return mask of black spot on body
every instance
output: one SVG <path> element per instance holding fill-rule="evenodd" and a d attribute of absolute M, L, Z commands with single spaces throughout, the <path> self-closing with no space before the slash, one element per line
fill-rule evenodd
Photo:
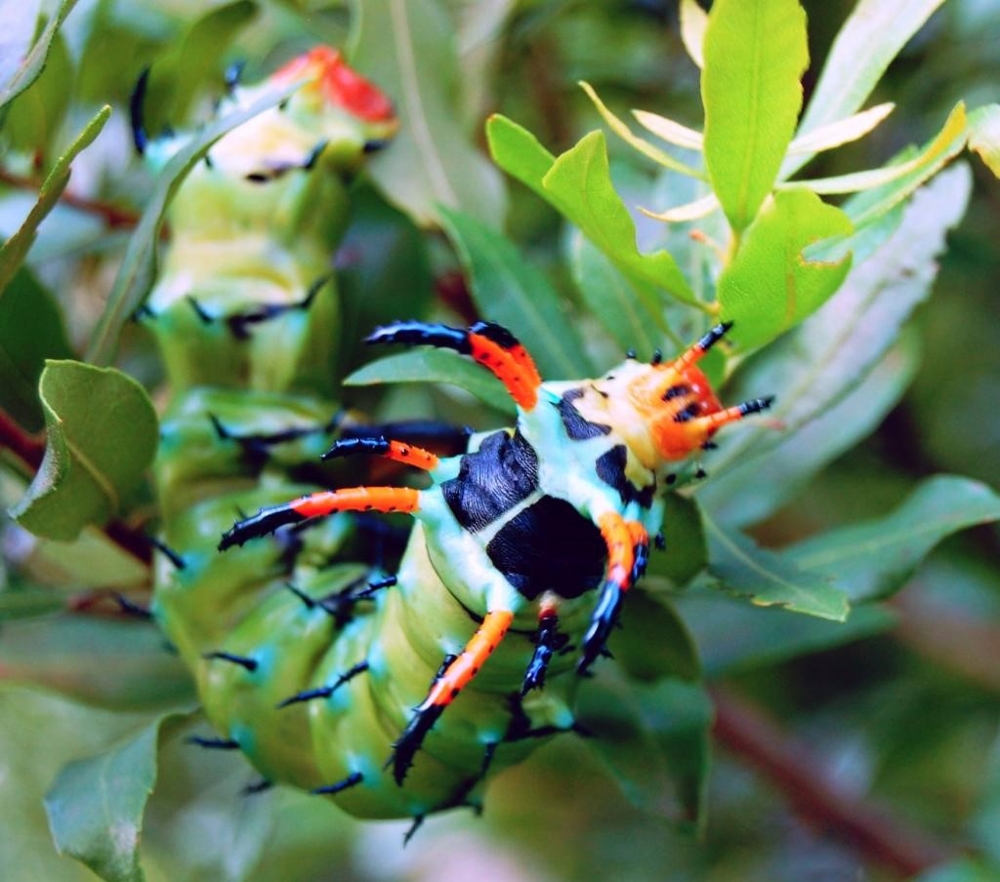
<path fill-rule="evenodd" d="M 644 509 L 648 509 L 652 503 L 655 490 L 655 483 L 651 483 L 640 489 L 635 486 L 626 476 L 627 448 L 620 444 L 613 447 L 599 458 L 596 463 L 596 472 L 599 478 L 618 492 L 623 503 L 638 502 Z"/>
<path fill-rule="evenodd" d="M 547 590 L 567 599 L 575 598 L 597 587 L 603 578 L 606 555 L 606 547 L 598 528 L 565 500 L 546 496 L 519 513 L 500 529 L 487 546 L 486 551 L 494 565 L 517 590 L 531 601 Z"/>
<path fill-rule="evenodd" d="M 537 455 L 532 446 L 517 432 L 512 437 L 502 430 L 487 437 L 477 451 L 463 456 L 457 477 L 443 483 L 441 487 L 445 500 L 461 526 L 472 532 L 482 530 L 531 494 L 538 486 Z"/>
<path fill-rule="evenodd" d="M 584 390 L 580 388 L 575 388 L 565 392 L 557 405 L 560 415 L 568 436 L 572 440 L 584 440 L 609 434 L 612 429 L 609 425 L 591 422 L 581 415 L 572 402 L 584 396 Z"/>

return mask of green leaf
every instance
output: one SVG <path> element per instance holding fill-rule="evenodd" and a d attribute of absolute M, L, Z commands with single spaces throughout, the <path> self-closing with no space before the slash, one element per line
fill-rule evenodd
<path fill-rule="evenodd" d="M 76 0 L 62 0 L 55 13 L 50 19 L 38 39 L 27 53 L 23 55 L 17 69 L 5 84 L 0 87 L 0 108 L 2 108 L 29 87 L 41 73 L 44 66 L 54 38 L 68 14 L 75 7 Z"/>
<path fill-rule="evenodd" d="M 73 96 L 65 85 L 76 76 L 76 68 L 62 35 L 57 33 L 51 44 L 44 68 L 30 89 L 25 90 L 3 110 L 3 127 L 7 149 L 37 155 L 47 166 L 51 163 L 50 151 L 66 124 L 66 114 Z"/>
<path fill-rule="evenodd" d="M 439 223 L 437 205 L 460 209 L 497 228 L 505 212 L 506 196 L 502 180 L 493 167 L 473 148 L 467 133 L 460 128 L 456 93 L 461 89 L 454 26 L 443 4 L 430 0 L 354 0 L 351 62 L 394 100 L 401 126 L 392 146 L 371 164 L 369 174 L 388 200 L 410 214 L 423 227 Z"/>
<path fill-rule="evenodd" d="M 701 81 L 705 116 L 705 158 L 713 188 L 734 231 L 741 232 L 752 222 L 759 208 L 773 186 L 792 137 L 802 101 L 801 78 L 808 64 L 805 14 L 796 0 L 759 0 L 750 4 L 742 0 L 716 0 L 711 9 L 704 45 L 705 65 Z"/>
<path fill-rule="evenodd" d="M 22 499 L 11 510 L 11 514 L 23 527 L 48 538 L 64 540 L 74 539 L 85 525 L 104 522 L 122 512 L 125 498 L 136 490 L 157 448 L 157 418 L 147 394 L 138 383 L 116 369 L 102 369 L 71 361 L 49 361 L 42 375 L 39 388 L 47 429 L 47 448 L 41 467 Z"/>
<path fill-rule="evenodd" d="M 833 530 L 806 540 L 786 549 L 785 556 L 807 573 L 823 572 L 833 574 L 837 586 L 856 602 L 882 598 L 898 590 L 911 576 L 923 558 L 945 537 L 972 526 L 1000 520 L 1000 496 L 981 483 L 956 476 L 937 476 L 926 480 L 892 513 L 882 518 Z"/>
<path fill-rule="evenodd" d="M 758 547 L 747 537 L 735 531 L 725 530 L 703 513 L 709 552 L 709 573 L 721 582 L 725 589 L 737 595 L 747 597 L 757 606 L 779 606 L 789 610 L 835 621 L 844 621 L 848 614 L 848 596 L 825 574 L 800 569 L 784 554 L 780 554 Z"/>
<path fill-rule="evenodd" d="M 834 406 L 863 380 L 891 347 L 912 310 L 927 297 L 938 268 L 937 258 L 944 249 L 946 232 L 963 216 L 972 183 L 967 166 L 960 164 L 945 171 L 913 196 L 897 228 L 865 262 L 855 266 L 837 293 L 817 313 L 751 361 L 740 374 L 738 388 L 726 392 L 735 399 L 775 393 L 777 400 L 769 414 L 784 425 L 784 433 L 793 433 Z M 719 434 L 720 449 L 712 457 L 712 474 L 720 474 L 736 463 L 747 465 L 780 443 L 784 435 L 760 420 L 749 422 L 727 436 Z"/>
<path fill-rule="evenodd" d="M 782 427 L 769 430 L 776 442 L 761 456 L 736 463 L 719 477 L 715 476 L 710 454 L 705 457 L 711 480 L 698 488 L 698 501 L 711 512 L 712 518 L 731 527 L 742 527 L 762 521 L 793 499 L 807 482 L 821 469 L 874 431 L 901 397 L 915 374 L 919 360 L 919 349 L 913 336 L 903 338 L 905 345 L 897 346 L 844 398 L 809 422 L 795 430 Z"/>
<path fill-rule="evenodd" d="M 42 288 L 27 269 L 23 266 L 13 278 L 0 302 L 0 409 L 4 410 L 29 432 L 37 432 L 44 426 L 44 419 L 37 392 L 39 378 L 47 358 L 69 358 L 73 354 L 66 336 L 58 306 L 47 290 Z M 24 332 L 29 327 L 32 333 Z"/>
<path fill-rule="evenodd" d="M 573 228 L 566 238 L 569 266 L 575 283 L 584 303 L 620 346 L 623 352 L 633 349 L 640 358 L 651 358 L 654 350 L 661 344 L 665 323 L 661 311 L 651 312 L 648 303 L 656 304 L 656 293 L 645 283 L 633 283 L 592 243 L 577 228 Z"/>
<path fill-rule="evenodd" d="M 663 524 L 663 532 L 666 545 L 665 553 L 652 548 L 648 570 L 649 576 L 667 577 L 674 586 L 683 586 L 705 569 L 708 561 L 708 553 L 701 514 L 698 506 L 694 500 L 677 492 L 666 495 Z"/>
<path fill-rule="evenodd" d="M 37 227 L 54 206 L 68 183 L 70 175 L 70 164 L 79 153 L 93 142 L 111 116 L 111 107 L 105 105 L 88 123 L 62 156 L 56 162 L 43 183 L 38 198 L 21 227 L 0 248 L 0 297 L 21 265 L 36 236 Z"/>
<path fill-rule="evenodd" d="M 837 289 L 847 275 L 850 265 L 849 254 L 834 262 L 807 261 L 802 253 L 809 244 L 831 237 L 851 235 L 853 227 L 844 212 L 823 202 L 808 190 L 797 188 L 777 192 L 765 206 L 745 234 L 736 255 L 718 279 L 718 296 L 723 316 L 735 323 L 734 338 L 743 350 L 755 349 L 777 337 L 817 310 Z"/>
<path fill-rule="evenodd" d="M 880 104 L 861 112 L 824 125 L 806 134 L 795 137 L 789 145 L 788 155 L 807 154 L 811 156 L 817 153 L 835 148 L 859 139 L 874 129 L 891 113 L 895 106 L 892 102 Z"/>
<path fill-rule="evenodd" d="M 86 704 L 121 711 L 160 709 L 192 700 L 194 688 L 190 673 L 177 656 L 167 650 L 162 633 L 151 623 L 78 615 L 64 614 L 49 617 L 6 622 L 0 642 L 0 679 L 42 687 Z"/>
<path fill-rule="evenodd" d="M 891 62 L 901 49 L 944 0 L 860 0 L 835 39 L 798 131 L 800 136 L 854 113 L 861 108 Z M 801 154 L 786 171 L 789 176 L 809 160 L 812 154 Z"/>
<path fill-rule="evenodd" d="M 845 623 L 793 613 L 779 607 L 757 608 L 713 590 L 695 587 L 675 599 L 675 606 L 694 636 L 707 678 L 718 678 L 740 671 L 779 664 L 800 656 L 847 644 L 887 630 L 896 622 L 892 612 L 877 606 L 864 606 L 853 608 Z"/>
<path fill-rule="evenodd" d="M 139 861 L 139 847 L 146 804 L 157 778 L 157 752 L 160 739 L 181 723 L 186 722 L 188 715 L 172 713 L 160 717 L 134 737 L 124 741 L 108 752 L 92 758 L 72 762 L 61 771 L 45 798 L 45 805 L 57 851 L 74 856 L 108 882 L 141 882 L 145 877 Z"/>
<path fill-rule="evenodd" d="M 585 355 L 582 341 L 567 319 L 560 297 L 543 273 L 523 259 L 516 246 L 499 233 L 468 215 L 440 207 L 443 228 L 456 247 L 471 284 L 472 297 L 481 315 L 510 329 L 534 357 L 543 376 L 550 380 L 592 376 L 595 369 Z"/>
<path fill-rule="evenodd" d="M 681 38 L 685 48 L 691 58 L 700 69 L 704 67 L 703 49 L 708 19 L 707 15 L 695 0 L 681 0 L 679 13 L 680 17 Z"/>
<path fill-rule="evenodd" d="M 29 52 L 36 32 L 41 4 L 40 0 L 19 0 L 19 2 L 8 2 L 3 5 L 4 29 L 0 36 L 0 89 L 5 89 L 20 67 L 21 61 Z"/>
<path fill-rule="evenodd" d="M 691 129 L 668 118 L 646 111 L 637 109 L 632 111 L 637 121 L 655 135 L 667 142 L 682 148 L 700 151 L 704 150 L 704 138 L 701 132 Z"/>
<path fill-rule="evenodd" d="M 13 588 L 9 586 L 0 592 L 0 623 L 42 617 L 64 609 L 66 605 L 65 597 L 47 588 L 31 588 L 21 587 Z"/>
<path fill-rule="evenodd" d="M 492 156 L 499 166 L 534 190 L 574 224 L 633 282 L 650 284 L 667 291 L 682 302 L 705 308 L 695 297 L 671 255 L 663 250 L 643 255 L 637 249 L 635 224 L 612 184 L 603 132 L 592 132 L 555 160 L 526 129 L 499 115 L 493 115 L 487 123 L 487 135 Z"/>
<path fill-rule="evenodd" d="M 977 153 L 987 166 L 996 176 L 1000 177 L 1000 104 L 990 104 L 976 109 L 969 114 L 969 149 Z"/>
<path fill-rule="evenodd" d="M 972 858 L 961 858 L 947 864 L 935 867 L 922 873 L 914 878 L 914 882 L 995 882 L 1000 872 L 1000 867 L 989 864 L 985 861 Z"/>
<path fill-rule="evenodd" d="M 446 383 L 461 387 L 486 404 L 505 414 L 514 415 L 517 407 L 499 380 L 480 365 L 452 351 L 436 349 L 415 349 L 382 358 L 368 364 L 349 375 L 344 381 L 345 386 L 363 386 L 387 383 Z"/>
<path fill-rule="evenodd" d="M 621 628 L 612 635 L 609 648 L 613 656 L 629 677 L 642 682 L 650 682 L 661 678 L 674 676 L 689 681 L 696 681 L 702 673 L 697 651 L 690 633 L 671 601 L 662 593 L 652 593 L 646 590 L 630 591 L 622 610 Z"/>
<path fill-rule="evenodd" d="M 301 86 L 298 81 L 266 93 L 257 101 L 206 126 L 169 160 L 160 173 L 142 216 L 131 237 L 106 305 L 89 343 L 86 359 L 90 363 L 104 365 L 112 361 L 121 327 L 142 303 L 154 281 L 156 273 L 156 251 L 163 214 L 188 171 L 198 162 L 215 142 L 240 125 L 279 103 Z"/>

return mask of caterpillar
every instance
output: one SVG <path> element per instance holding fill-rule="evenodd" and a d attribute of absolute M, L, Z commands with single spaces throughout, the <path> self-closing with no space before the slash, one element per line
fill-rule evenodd
<path fill-rule="evenodd" d="M 521 759 L 541 741 L 574 728 L 573 695 L 578 680 L 603 653 L 626 594 L 646 570 L 651 535 L 659 536 L 665 494 L 678 461 L 711 444 L 720 427 L 770 407 L 770 397 L 723 408 L 697 362 L 731 327 L 721 323 L 672 361 L 629 359 L 598 379 L 543 383 L 531 357 L 508 329 L 483 321 L 466 330 L 406 320 L 376 329 L 367 342 L 429 345 L 457 350 L 485 366 L 501 380 L 518 406 L 516 427 L 473 437 L 465 454 L 443 458 L 409 443 L 377 436 L 338 440 L 325 455 L 327 459 L 366 454 L 406 464 L 428 475 L 429 487 L 365 486 L 319 491 L 268 507 L 237 521 L 220 539 L 221 552 L 262 537 L 301 529 L 328 515 L 352 511 L 404 512 L 416 521 L 393 586 L 344 616 L 305 689 L 284 698 L 281 705 L 309 704 L 313 748 L 323 781 L 313 792 L 329 794 L 346 810 L 362 817 L 422 817 L 447 808 L 478 804 L 477 790 L 490 772 Z M 255 644 L 227 645 L 223 659 L 232 677 L 249 689 L 275 651 L 275 637 Z M 329 621 L 331 610 L 314 601 L 297 605 L 286 597 L 285 614 L 317 626 Z M 340 594 L 333 615 L 343 614 Z"/>

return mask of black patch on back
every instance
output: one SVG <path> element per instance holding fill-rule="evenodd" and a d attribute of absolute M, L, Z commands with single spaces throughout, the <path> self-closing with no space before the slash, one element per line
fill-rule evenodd
<path fill-rule="evenodd" d="M 584 396 L 584 390 L 580 388 L 575 388 L 564 393 L 557 405 L 560 415 L 568 436 L 572 440 L 584 440 L 609 434 L 612 429 L 609 425 L 591 422 L 581 415 L 572 402 Z"/>
<path fill-rule="evenodd" d="M 599 457 L 596 463 L 596 472 L 599 478 L 618 492 L 623 503 L 638 502 L 645 510 L 651 506 L 655 489 L 655 483 L 651 483 L 640 490 L 627 478 L 625 471 L 627 463 L 627 448 L 623 445 L 616 445 Z"/>
<path fill-rule="evenodd" d="M 460 525 L 471 532 L 482 530 L 531 494 L 538 486 L 538 459 L 534 448 L 517 432 L 512 437 L 502 430 L 485 438 L 477 451 L 463 456 L 457 477 L 442 483 L 441 488 L 444 498 Z"/>
<path fill-rule="evenodd" d="M 598 586 L 603 578 L 607 553 L 605 543 L 597 526 L 583 516 L 568 501 L 546 496 L 513 517 L 487 545 L 486 550 L 492 562 L 511 584 L 527 599 L 534 600 L 547 589 L 566 599 L 576 598 Z"/>

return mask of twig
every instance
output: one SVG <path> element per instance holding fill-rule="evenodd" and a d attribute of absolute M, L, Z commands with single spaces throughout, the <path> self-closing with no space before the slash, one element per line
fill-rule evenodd
<path fill-rule="evenodd" d="M 759 709 L 725 689 L 717 688 L 712 692 L 716 707 L 714 735 L 720 743 L 754 767 L 782 792 L 803 816 L 852 843 L 871 860 L 891 869 L 907 878 L 956 856 L 955 850 L 936 840 L 933 836 L 894 817 L 884 808 L 851 794 L 836 781 L 824 773 L 821 760 L 785 732 Z"/>
<path fill-rule="evenodd" d="M 66 205 L 102 218 L 109 228 L 131 228 L 137 225 L 140 215 L 136 212 L 118 207 L 103 201 L 79 196 L 65 190 L 59 197 L 59 201 Z M 15 174 L 0 167 L 0 182 L 21 189 L 37 191 L 41 189 L 41 180 Z"/>

